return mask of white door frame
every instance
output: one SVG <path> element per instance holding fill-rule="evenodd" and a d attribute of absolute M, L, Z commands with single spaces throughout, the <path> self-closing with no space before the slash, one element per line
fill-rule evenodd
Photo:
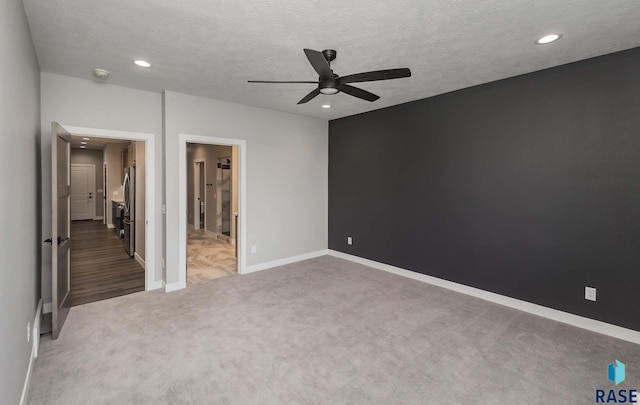
<path fill-rule="evenodd" d="M 140 141 L 145 141 L 145 167 L 146 171 L 145 192 L 145 211 L 146 217 L 144 222 L 146 227 L 145 238 L 145 291 L 161 288 L 163 284 L 162 280 L 155 280 L 155 260 L 156 256 L 155 247 L 155 223 L 154 216 L 156 212 L 155 187 L 156 187 L 155 160 L 155 134 L 111 130 L 61 125 L 67 131 L 72 135 L 127 140 Z"/>
<path fill-rule="evenodd" d="M 246 273 L 246 246 L 247 236 L 246 229 L 247 221 L 246 198 L 246 140 L 223 138 L 186 134 L 178 134 L 179 145 L 178 180 L 178 210 L 179 214 L 178 221 L 179 280 L 171 291 L 186 287 L 187 271 L 187 198 L 187 143 L 195 143 L 213 145 L 238 146 L 238 193 L 239 205 L 238 213 L 239 241 L 237 263 L 238 274 Z"/>
<path fill-rule="evenodd" d="M 95 182 L 96 174 L 96 169 L 95 164 L 89 164 L 71 163 L 71 170 L 73 170 L 73 167 L 87 167 L 91 168 L 92 175 L 92 179 L 91 181 L 92 187 L 91 191 L 92 195 L 91 216 L 91 220 L 97 220 L 95 213 L 96 213 L 96 202 L 95 198 L 96 194 L 96 186 Z M 73 190 L 72 193 L 73 195 Z"/>
<path fill-rule="evenodd" d="M 193 225 L 196 230 L 200 229 L 200 202 L 205 202 L 204 213 L 204 230 L 206 234 L 206 160 L 203 158 L 199 158 L 194 160 L 194 197 L 194 212 Z M 200 179 L 198 163 L 202 163 L 204 166 L 202 183 L 203 181 L 205 185 L 203 195 L 200 196 L 201 200 L 198 203 L 196 196 L 200 190 Z"/>

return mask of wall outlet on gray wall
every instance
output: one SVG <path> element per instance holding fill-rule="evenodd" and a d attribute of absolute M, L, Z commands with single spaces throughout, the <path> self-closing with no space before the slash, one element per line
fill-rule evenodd
<path fill-rule="evenodd" d="M 251 253 L 257 253 L 257 247 L 258 246 L 255 245 L 251 246 Z"/>
<path fill-rule="evenodd" d="M 589 287 L 585 287 L 585 299 L 588 300 L 592 301 L 596 301 L 596 288 Z"/>

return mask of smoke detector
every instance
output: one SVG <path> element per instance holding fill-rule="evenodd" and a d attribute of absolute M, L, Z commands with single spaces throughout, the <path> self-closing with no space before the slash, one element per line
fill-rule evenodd
<path fill-rule="evenodd" d="M 109 77 L 110 73 L 110 72 L 104 69 L 96 68 L 94 68 L 92 72 L 95 77 L 99 79 L 105 79 Z"/>

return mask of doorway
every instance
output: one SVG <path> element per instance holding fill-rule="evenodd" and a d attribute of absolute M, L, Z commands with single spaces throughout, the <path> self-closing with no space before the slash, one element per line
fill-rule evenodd
<path fill-rule="evenodd" d="M 141 196 L 138 200 L 144 200 L 145 204 L 144 212 L 139 213 L 137 221 L 145 228 L 144 239 L 140 245 L 144 246 L 145 254 L 144 260 L 145 276 L 145 291 L 162 288 L 161 274 L 156 274 L 156 232 L 155 221 L 151 220 L 156 214 L 156 185 L 154 181 L 156 171 L 154 155 L 155 147 L 155 134 L 80 127 L 70 126 L 60 125 L 73 136 L 79 136 L 83 138 L 100 138 L 115 141 L 141 141 L 145 145 L 143 153 L 138 155 L 145 161 L 143 172 L 138 171 L 138 178 L 145 179 L 145 183 L 137 189 Z M 113 225 L 109 219 L 109 212 L 111 208 L 108 204 L 109 199 L 107 187 L 105 184 L 103 199 L 106 207 L 103 220 L 110 229 Z M 112 176 L 104 176 L 108 180 Z"/>
<path fill-rule="evenodd" d="M 79 136 L 71 135 L 71 242 L 70 305 L 75 306 L 145 290 L 145 274 L 144 221 L 136 221 L 138 215 L 143 219 L 145 208 L 144 190 L 145 142 L 140 141 Z M 95 184 L 101 184 L 102 188 L 95 190 Z M 99 212 L 99 217 L 94 216 L 92 212 Z M 143 197 L 136 199 L 136 193 Z M 101 168 L 96 172 L 95 167 Z"/>
<path fill-rule="evenodd" d="M 236 250 L 235 230 L 231 223 L 231 219 L 238 210 L 237 187 L 233 187 L 233 183 L 237 183 L 237 170 L 231 156 L 237 152 L 237 147 L 228 145 L 188 143 L 186 154 L 186 161 L 189 207 L 188 212 L 186 250 L 187 284 L 192 284 L 238 273 Z"/>

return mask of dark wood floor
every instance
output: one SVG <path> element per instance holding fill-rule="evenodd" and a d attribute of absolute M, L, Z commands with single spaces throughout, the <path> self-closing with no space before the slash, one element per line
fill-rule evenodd
<path fill-rule="evenodd" d="M 145 284 L 145 272 L 135 259 L 129 257 L 124 248 L 124 241 L 117 236 L 113 229 L 108 229 L 99 221 L 92 221 L 74 221 L 71 225 L 71 305 L 74 306 L 124 295 L 144 290 Z"/>

